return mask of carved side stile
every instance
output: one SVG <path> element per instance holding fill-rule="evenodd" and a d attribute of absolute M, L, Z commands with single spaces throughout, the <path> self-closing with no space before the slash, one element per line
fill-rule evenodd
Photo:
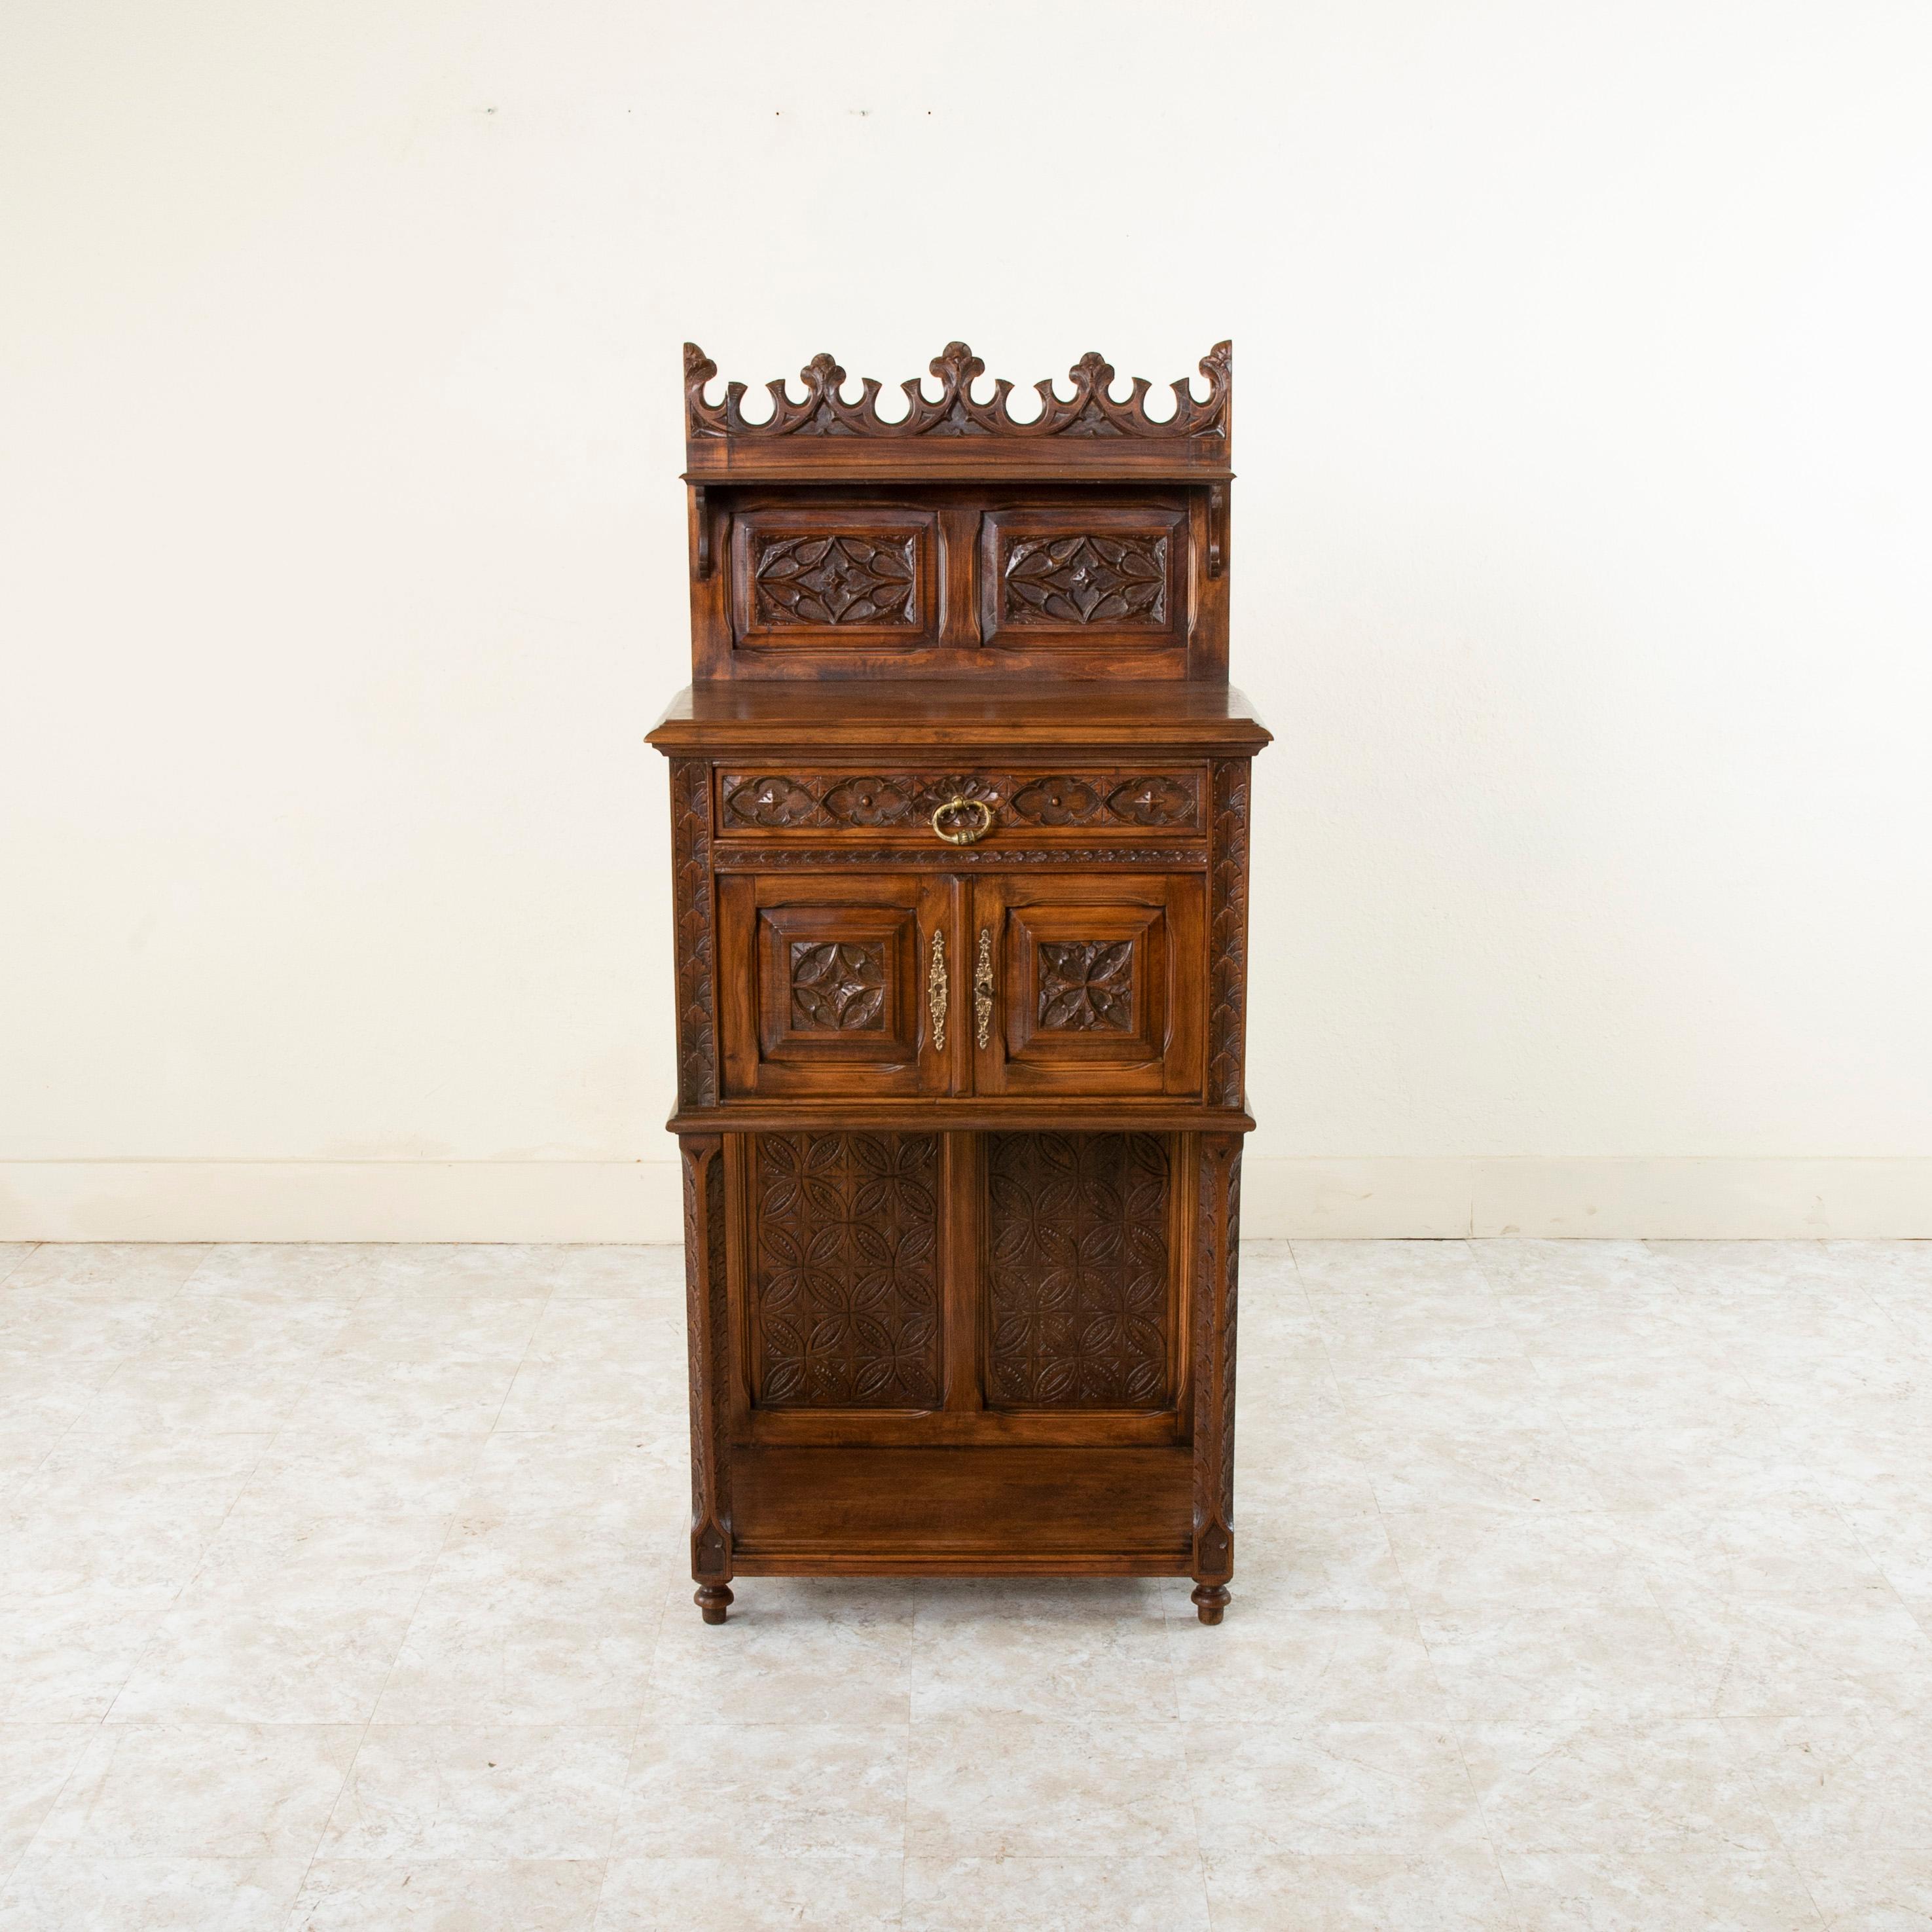
<path fill-rule="evenodd" d="M 1249 760 L 1220 760 L 1212 766 L 1211 853 L 1210 866 L 1208 1098 L 1215 1103 L 1238 1108 L 1244 1104 L 1249 869 Z"/>
<path fill-rule="evenodd" d="M 1232 1576 L 1234 1546 L 1234 1451 L 1239 1174 L 1242 1144 L 1239 1136 L 1204 1136 L 1200 1138 L 1197 1178 L 1196 1262 L 1193 1312 L 1194 1537 L 1193 1574 L 1197 1583 L 1212 1591 Z"/>
<path fill-rule="evenodd" d="M 680 1146 L 683 1170 L 692 1492 L 692 1556 L 693 1576 L 702 1586 L 723 1585 L 732 1574 L 730 1474 L 728 1453 L 729 1356 L 726 1276 L 726 1220 L 722 1136 L 681 1136 Z"/>
<path fill-rule="evenodd" d="M 680 1102 L 687 1107 L 716 1105 L 718 1094 L 716 992 L 716 920 L 712 864 L 712 826 L 709 766 L 700 760 L 674 760 L 670 766 Z"/>

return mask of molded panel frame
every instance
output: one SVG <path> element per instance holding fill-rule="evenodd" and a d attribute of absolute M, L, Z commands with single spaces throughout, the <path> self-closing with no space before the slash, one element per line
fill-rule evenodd
<path fill-rule="evenodd" d="M 1184 506 L 1153 497 L 1142 502 L 1115 501 L 1035 503 L 988 509 L 982 519 L 977 572 L 981 639 L 985 647 L 994 650 L 1184 652 L 1190 632 L 1190 521 Z M 1073 544 L 1090 539 L 1050 580 L 1087 575 L 1089 581 L 1052 590 L 1048 602 L 1070 614 L 1046 609 L 1022 616 L 1022 603 L 1010 585 L 1010 559 L 1016 546 L 1029 546 L 1029 560 L 1041 555 L 1041 545 Z M 1101 615 L 1134 584 L 1154 582 L 1124 574 L 1102 553 L 1118 544 L 1131 559 L 1153 542 L 1160 547 L 1158 616 Z M 1084 620 L 1075 613 L 1090 598 L 1094 616 Z"/>
<path fill-rule="evenodd" d="M 973 880 L 971 932 L 989 933 L 994 968 L 994 1010 L 986 1044 L 974 1046 L 974 1092 L 982 1096 L 1030 1094 L 1070 1098 L 1129 1094 L 1196 1096 L 1204 1077 L 1204 890 L 1198 873 L 1148 873 L 1105 875 L 988 875 Z M 1084 942 L 1132 946 L 1133 1010 L 1126 1028 L 1052 1030 L 1040 1024 L 1041 945 Z"/>
<path fill-rule="evenodd" d="M 938 515 L 933 508 L 902 501 L 887 503 L 836 500 L 803 501 L 746 510 L 734 518 L 729 549 L 733 639 L 736 647 L 794 651 L 863 650 L 884 653 L 928 647 L 938 643 L 945 547 Z M 772 541 L 842 538 L 908 544 L 912 556 L 911 587 L 904 600 L 904 618 L 866 617 L 849 622 L 777 621 L 760 610 L 757 559 L 763 547 Z"/>
<path fill-rule="evenodd" d="M 718 895 L 724 1097 L 937 1094 L 956 1090 L 963 1066 L 956 882 L 945 875 L 874 873 L 798 877 L 766 874 L 722 876 Z M 883 1028 L 842 1031 L 800 1028 L 792 1014 L 792 947 L 795 943 L 844 943 L 879 949 L 884 971 Z M 934 934 L 943 934 L 946 958 L 946 1046 L 934 1039 L 928 983 Z"/>

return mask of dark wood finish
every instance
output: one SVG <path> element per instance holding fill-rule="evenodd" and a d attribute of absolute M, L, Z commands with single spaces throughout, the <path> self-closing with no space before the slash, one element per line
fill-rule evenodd
<path fill-rule="evenodd" d="M 1012 1409 L 1163 1410 L 1172 1407 L 1176 1378 L 1179 1276 L 1172 1264 L 1172 1194 L 1169 1145 L 1160 1136 L 1112 1133 L 992 1134 L 987 1141 L 986 1395 L 990 1406 Z"/>
<path fill-rule="evenodd" d="M 1054 682 L 994 675 L 921 681 L 916 692 L 884 677 L 822 684 L 697 682 L 677 694 L 650 735 L 650 742 L 669 753 L 790 754 L 808 765 L 836 758 L 841 752 L 904 758 L 911 752 L 974 752 L 998 768 L 1020 754 L 1094 754 L 1101 747 L 1136 760 L 1189 752 L 1240 758 L 1261 750 L 1270 740 L 1243 693 L 1222 682 L 1191 682 L 1172 687 L 1064 678 Z"/>
<path fill-rule="evenodd" d="M 1023 490 L 991 482 L 825 490 L 693 485 L 705 505 L 697 527 L 712 550 L 712 566 L 693 578 L 694 668 L 700 679 L 770 682 L 922 678 L 1178 680 L 1226 673 L 1226 592 L 1199 560 L 1209 514 L 1205 488 L 1095 494 L 1064 484 Z"/>
<path fill-rule="evenodd" d="M 892 419 L 823 356 L 754 424 L 699 351 L 686 353 L 694 680 L 650 736 L 671 761 L 680 1146 L 685 1171 L 696 1600 L 706 1622 L 723 1622 L 741 1574 L 1136 1574 L 1192 1576 L 1202 1621 L 1221 1620 L 1232 1572 L 1235 1261 L 1244 1094 L 1250 761 L 1269 736 L 1226 680 L 1231 356 L 1221 344 L 1160 420 L 1090 356 L 1024 420 L 956 343 Z"/>
<path fill-rule="evenodd" d="M 1224 1587 L 1233 1571 L 1236 1306 L 1239 1178 L 1242 1143 L 1237 1136 L 1203 1136 L 1198 1141 L 1197 1250 L 1191 1311 L 1193 1353 L 1193 1528 L 1192 1574 L 1198 1586 L 1194 1595 L 1202 1622 L 1217 1623 L 1228 1598 Z"/>
<path fill-rule="evenodd" d="M 1161 1094 L 1198 1099 L 1202 1081 L 1202 880 L 1190 873 L 1104 878 L 1066 872 L 977 878 L 971 883 L 975 960 L 983 936 L 992 963 L 989 1024 L 975 1030 L 974 1090 L 980 1094 L 1084 1096 Z"/>
<path fill-rule="evenodd" d="M 755 1406 L 862 1410 L 928 1410 L 939 1406 L 945 1379 L 938 1284 L 940 1138 L 934 1134 L 801 1134 L 750 1136 L 752 1256 L 748 1288 L 746 1354 Z"/>
<path fill-rule="evenodd" d="M 850 1093 L 870 1096 L 952 1091 L 963 1052 L 956 1037 L 943 1040 L 934 1025 L 928 980 L 934 944 L 957 952 L 957 887 L 940 875 L 900 873 L 730 875 L 719 878 L 717 891 L 725 1094 L 730 1097 Z"/>
<path fill-rule="evenodd" d="M 736 1563 L 740 1574 L 1186 1574 L 1190 1551 L 1191 1453 L 1185 1448 L 1068 1448 L 1051 1446 L 970 1449 L 764 1448 L 741 1450 L 738 1456 Z"/>
<path fill-rule="evenodd" d="M 1097 832 L 1136 838 L 1166 836 L 1192 842 L 1206 836 L 1210 820 L 1206 770 L 1198 766 L 1166 765 L 1130 770 L 1064 769 L 1048 765 L 991 772 L 822 766 L 774 770 L 767 764 L 754 770 L 722 769 L 718 775 L 721 838 L 766 842 L 775 836 L 808 832 L 854 843 L 902 840 L 931 849 L 932 814 L 952 800 L 963 797 L 986 804 L 993 815 L 987 838 L 998 848 L 1090 840 Z"/>
<path fill-rule="evenodd" d="M 693 1571 L 707 1622 L 722 1622 L 731 1594 L 722 1588 L 732 1574 L 732 1505 L 730 1449 L 727 1209 L 721 1136 L 682 1136 L 680 1144 L 683 1175 L 693 1510 L 691 1539 Z"/>

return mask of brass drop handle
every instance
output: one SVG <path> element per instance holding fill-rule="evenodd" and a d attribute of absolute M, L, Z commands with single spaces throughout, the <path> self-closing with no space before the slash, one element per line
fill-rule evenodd
<path fill-rule="evenodd" d="M 946 1044 L 946 1022 L 949 998 L 949 980 L 944 931 L 936 928 L 931 935 L 927 979 L 927 995 L 932 1042 L 935 1051 L 944 1052 Z"/>
<path fill-rule="evenodd" d="M 978 951 L 974 980 L 974 1004 L 976 1044 L 982 1049 L 988 1046 L 994 1005 L 994 980 L 992 957 L 992 929 L 982 927 L 979 935 Z"/>
<path fill-rule="evenodd" d="M 944 842 L 956 846 L 969 845 L 986 836 L 993 825 L 994 815 L 992 808 L 984 801 L 956 795 L 936 808 L 930 818 L 934 832 Z M 976 820 L 950 829 L 943 821 L 961 813 L 978 814 Z"/>

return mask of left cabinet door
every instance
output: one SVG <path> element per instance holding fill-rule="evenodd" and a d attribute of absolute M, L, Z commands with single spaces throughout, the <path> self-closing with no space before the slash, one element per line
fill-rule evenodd
<path fill-rule="evenodd" d="M 718 942 L 727 1096 L 938 1094 L 955 1090 L 965 1049 L 954 1016 L 961 994 L 957 883 L 946 876 L 858 874 L 800 878 L 765 873 L 727 876 L 720 880 Z"/>

